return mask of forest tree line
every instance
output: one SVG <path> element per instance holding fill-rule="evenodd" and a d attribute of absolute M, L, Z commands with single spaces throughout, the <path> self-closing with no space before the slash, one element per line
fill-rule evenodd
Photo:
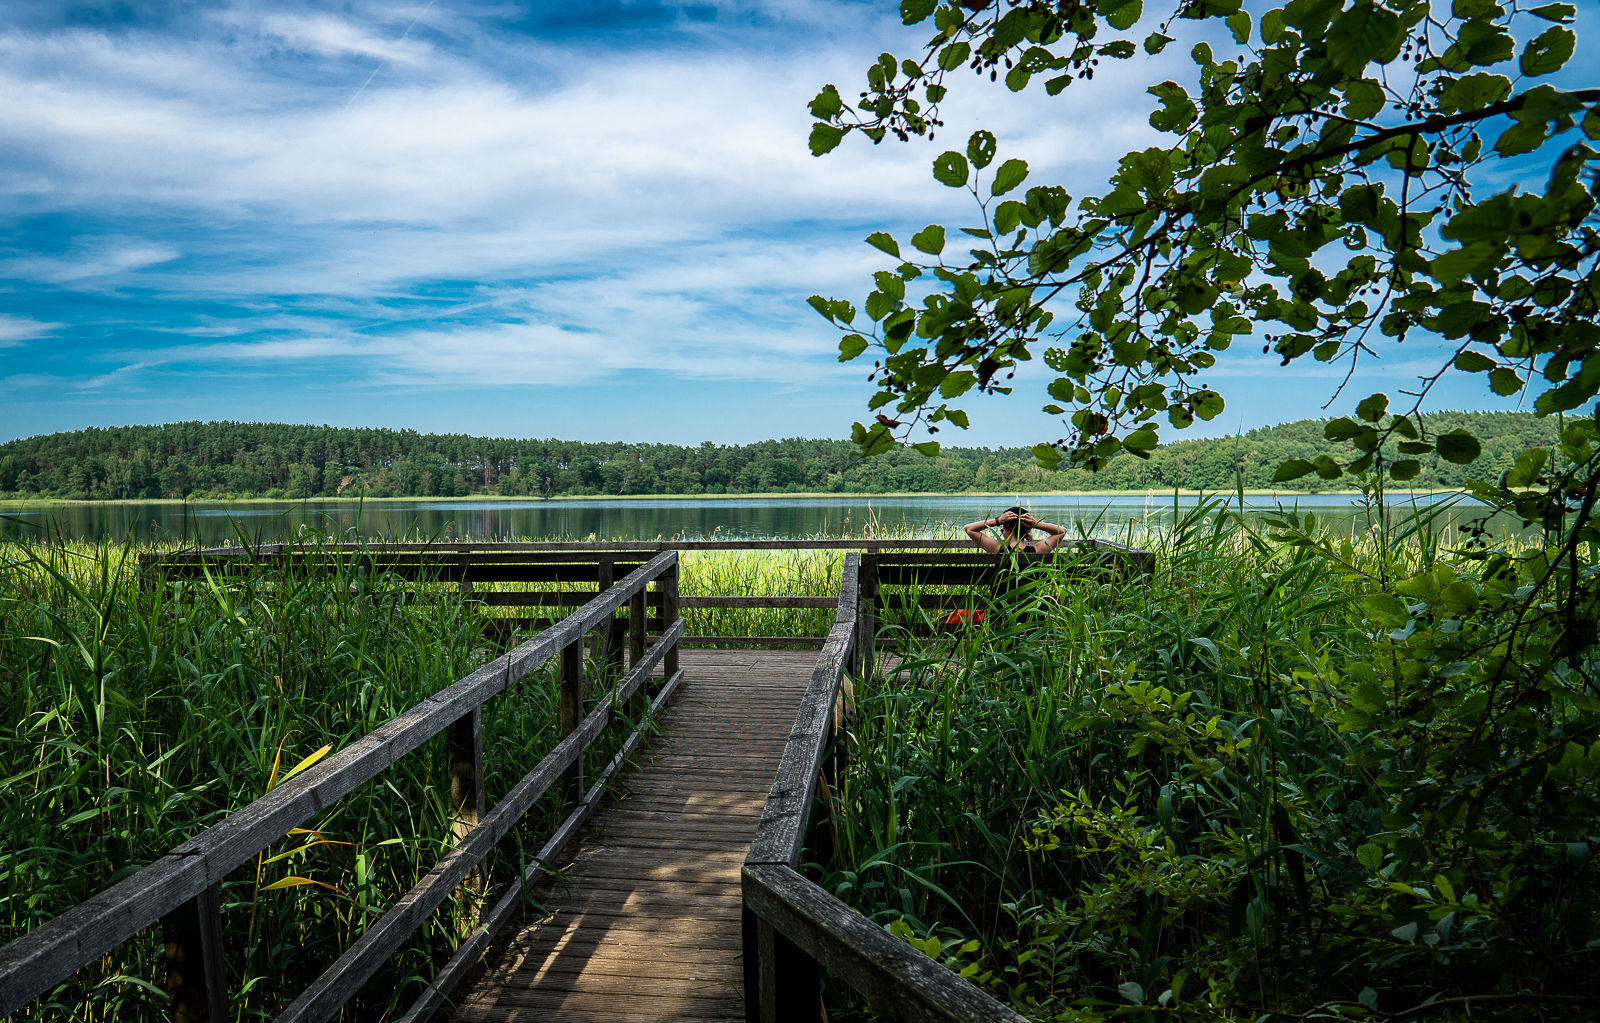
<path fill-rule="evenodd" d="M 235 422 L 196 422 L 86 429 L 0 443 L 0 496 L 103 500 L 357 497 L 570 496 L 685 494 L 1038 492 L 1060 490 L 1233 489 L 1241 479 L 1247 489 L 1269 488 L 1281 462 L 1338 453 L 1323 437 L 1324 420 L 1303 420 L 1224 438 L 1187 440 L 1158 447 L 1145 459 L 1124 453 L 1099 472 L 1042 470 L 1028 448 L 946 448 L 933 459 L 903 448 L 867 460 L 852 457 L 849 441 L 786 438 L 742 445 L 679 445 L 506 439 L 398 430 Z M 1483 455 L 1470 465 L 1454 465 L 1429 455 L 1411 488 L 1457 488 L 1468 478 L 1495 479 L 1525 449 L 1554 442 L 1557 421 L 1519 412 L 1440 412 L 1423 417 L 1430 434 L 1464 427 L 1483 441 Z M 1278 489 L 1314 490 L 1319 482 L 1314 475 Z"/>

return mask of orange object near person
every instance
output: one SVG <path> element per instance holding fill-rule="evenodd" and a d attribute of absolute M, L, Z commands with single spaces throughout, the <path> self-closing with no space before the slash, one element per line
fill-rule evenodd
<path fill-rule="evenodd" d="M 951 611 L 945 620 L 945 625 L 965 625 L 982 623 L 985 617 L 985 609 L 960 608 Z"/>

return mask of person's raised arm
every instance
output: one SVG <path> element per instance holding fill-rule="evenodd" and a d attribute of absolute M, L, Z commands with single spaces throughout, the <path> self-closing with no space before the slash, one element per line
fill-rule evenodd
<path fill-rule="evenodd" d="M 1029 514 L 1024 517 L 1022 525 L 1026 528 L 1041 530 L 1049 535 L 1034 544 L 1035 552 L 1041 554 L 1047 553 L 1055 548 L 1065 533 L 1065 529 L 1061 525 L 1040 521 Z"/>
<path fill-rule="evenodd" d="M 964 528 L 970 541 L 990 554 L 1000 551 L 1001 545 L 999 541 L 986 531 L 987 529 L 999 524 L 998 520 L 992 519 L 984 519 L 967 524 Z"/>

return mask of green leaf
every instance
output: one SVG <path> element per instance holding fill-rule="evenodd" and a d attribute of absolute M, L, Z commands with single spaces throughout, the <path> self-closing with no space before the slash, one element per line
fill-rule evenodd
<path fill-rule="evenodd" d="M 999 196 L 1009 192 L 1026 179 L 1028 172 L 1028 167 L 1025 161 L 1018 159 L 1009 159 L 1002 164 L 996 172 L 991 188 L 992 195 Z"/>
<path fill-rule="evenodd" d="M 970 55 L 970 45 L 964 41 L 958 41 L 948 45 L 941 50 L 939 57 L 939 65 L 942 70 L 950 71 L 961 67 L 967 60 Z"/>
<path fill-rule="evenodd" d="M 1537 481 L 1549 457 L 1549 452 L 1544 449 L 1534 448 L 1522 452 L 1517 458 L 1513 466 L 1504 474 L 1503 485 L 1508 488 L 1519 489 L 1531 486 Z"/>
<path fill-rule="evenodd" d="M 952 151 L 947 151 L 935 159 L 933 165 L 933 174 L 936 180 L 950 187 L 962 187 L 966 185 L 969 173 L 968 162 L 962 154 Z"/>
<path fill-rule="evenodd" d="M 1529 13 L 1546 20 L 1561 22 L 1569 21 L 1575 16 L 1576 8 L 1571 3 L 1552 3 L 1532 9 Z"/>
<path fill-rule="evenodd" d="M 833 116 L 841 112 L 843 106 L 841 97 L 836 87 L 832 84 L 827 84 L 809 104 L 809 110 L 813 118 L 824 121 L 830 120 Z"/>
<path fill-rule="evenodd" d="M 1059 465 L 1062 459 L 1060 451 L 1053 445 L 1040 443 L 1031 449 L 1037 463 L 1046 469 L 1052 469 Z"/>
<path fill-rule="evenodd" d="M 1382 865 L 1383 855 L 1382 847 L 1374 843 L 1365 843 L 1356 849 L 1356 858 L 1361 865 L 1374 872 L 1378 871 Z"/>
<path fill-rule="evenodd" d="M 868 342 L 866 338 L 857 334 L 849 334 L 842 338 L 839 345 L 839 362 L 847 362 L 862 354 L 868 348 Z"/>
<path fill-rule="evenodd" d="M 818 122 L 813 124 L 809 139 L 810 150 L 813 156 L 821 156 L 837 147 L 845 134 L 843 130 L 827 123 Z"/>
<path fill-rule="evenodd" d="M 923 21 L 933 13 L 938 5 L 937 0 L 901 0 L 899 8 L 903 24 L 912 25 Z"/>
<path fill-rule="evenodd" d="M 820 295 L 812 295 L 807 300 L 808 304 L 812 306 L 818 313 L 831 322 L 835 320 L 832 300 Z"/>
<path fill-rule="evenodd" d="M 1390 475 L 1392 479 L 1403 482 L 1413 479 L 1421 472 L 1421 462 L 1415 459 L 1403 459 L 1393 462 L 1390 468 Z"/>
<path fill-rule="evenodd" d="M 1107 24 L 1119 31 L 1125 31 L 1133 26 L 1143 14 L 1143 0 L 1102 0 L 1100 7 L 1101 12 L 1106 18 Z"/>
<path fill-rule="evenodd" d="M 1319 455 L 1312 461 L 1313 469 L 1320 478 L 1328 480 L 1339 479 L 1343 474 L 1343 468 L 1328 455 Z"/>
<path fill-rule="evenodd" d="M 1134 431 L 1121 440 L 1124 448 L 1139 457 L 1148 457 L 1149 452 L 1155 449 L 1158 444 L 1158 437 L 1154 430 L 1147 426 Z"/>
<path fill-rule="evenodd" d="M 1490 389 L 1496 394 L 1502 396 L 1509 396 L 1517 393 L 1523 388 L 1523 381 L 1514 371 L 1501 367 L 1492 371 L 1489 376 Z"/>
<path fill-rule="evenodd" d="M 870 245 L 898 258 L 901 254 L 898 244 L 894 238 L 885 232 L 874 232 L 865 239 Z"/>
<path fill-rule="evenodd" d="M 1150 55 L 1159 54 L 1174 38 L 1158 32 L 1152 32 L 1144 39 L 1143 46 L 1146 53 Z"/>
<path fill-rule="evenodd" d="M 1359 403 L 1356 410 L 1357 417 L 1370 423 L 1376 423 L 1381 419 L 1387 410 L 1389 400 L 1386 394 L 1378 393 L 1370 396 Z"/>
<path fill-rule="evenodd" d="M 1272 479 L 1272 483 L 1281 483 L 1300 478 L 1312 472 L 1314 468 L 1311 462 L 1303 459 L 1290 459 L 1279 466 Z"/>
<path fill-rule="evenodd" d="M 1360 2 L 1340 14 L 1331 25 L 1326 37 L 1328 60 L 1346 74 L 1357 75 L 1372 61 L 1382 61 L 1395 41 L 1404 31 L 1400 18 L 1388 9 L 1369 2 Z"/>
<path fill-rule="evenodd" d="M 1364 427 L 1347 417 L 1338 417 L 1325 424 L 1324 431 L 1324 438 L 1330 441 L 1337 442 L 1349 439 L 1366 431 L 1370 427 Z"/>
<path fill-rule="evenodd" d="M 1479 72 L 1448 81 L 1440 95 L 1441 111 L 1447 112 L 1476 110 L 1486 105 L 1499 102 L 1510 96 L 1512 89 L 1512 82 L 1503 75 Z"/>
<path fill-rule="evenodd" d="M 1456 368 L 1466 372 L 1485 372 L 1495 369 L 1498 364 L 1493 360 L 1482 354 L 1475 351 L 1467 350 L 1458 353 L 1453 361 Z"/>
<path fill-rule="evenodd" d="M 925 253 L 936 256 L 940 254 L 945 244 L 945 230 L 941 225 L 931 224 L 912 236 L 911 243 L 915 248 Z"/>
<path fill-rule="evenodd" d="M 923 455 L 929 457 L 934 457 L 938 455 L 940 451 L 940 443 L 936 441 L 929 441 L 912 444 L 914 450 Z"/>
<path fill-rule="evenodd" d="M 997 140 L 993 133 L 986 130 L 981 129 L 972 133 L 967 144 L 967 154 L 974 166 L 980 169 L 985 168 L 991 163 L 997 151 Z"/>
<path fill-rule="evenodd" d="M 996 209 L 993 218 L 996 231 L 1003 235 L 1009 234 L 1018 227 L 1027 211 L 1027 204 L 1014 200 L 1003 201 Z"/>
<path fill-rule="evenodd" d="M 1143 1002 L 1145 996 L 1143 986 L 1136 982 L 1128 981 L 1119 985 L 1117 990 L 1124 999 L 1133 1004 L 1139 1004 Z"/>
<path fill-rule="evenodd" d="M 1247 12 L 1241 11 L 1226 18 L 1226 24 L 1238 44 L 1244 45 L 1249 42 L 1252 24 L 1251 16 Z"/>
<path fill-rule="evenodd" d="M 1203 420 L 1210 421 L 1223 412 L 1225 408 L 1225 402 L 1221 394 L 1207 389 L 1194 393 L 1191 397 L 1192 407 L 1194 414 Z"/>
<path fill-rule="evenodd" d="M 1408 455 L 1428 454 L 1434 452 L 1435 448 L 1433 443 L 1425 441 L 1402 441 L 1398 446 L 1400 453 Z"/>
<path fill-rule="evenodd" d="M 965 429 L 969 427 L 970 423 L 968 415 L 963 410 L 957 409 L 951 409 L 946 411 L 946 420 L 960 428 Z"/>
<path fill-rule="evenodd" d="M 958 397 L 975 385 L 977 379 L 974 373 L 964 370 L 958 370 L 948 374 L 939 385 L 939 392 L 942 398 L 947 399 Z"/>
<path fill-rule="evenodd" d="M 1575 48 L 1575 34 L 1567 28 L 1555 26 L 1548 29 L 1529 43 L 1519 59 L 1519 66 L 1524 74 L 1531 77 L 1549 74 L 1563 67 L 1572 56 Z"/>
<path fill-rule="evenodd" d="M 897 309 L 899 305 L 899 300 L 884 292 L 875 290 L 869 294 L 863 306 L 869 317 L 876 322 Z"/>
<path fill-rule="evenodd" d="M 1467 464 L 1478 458 L 1481 453 L 1481 444 L 1473 435 L 1464 429 L 1458 428 L 1441 435 L 1436 439 L 1436 447 L 1440 456 L 1445 460 L 1454 464 Z"/>

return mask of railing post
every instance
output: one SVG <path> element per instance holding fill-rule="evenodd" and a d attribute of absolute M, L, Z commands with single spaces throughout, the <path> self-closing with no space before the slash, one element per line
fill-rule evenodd
<path fill-rule="evenodd" d="M 857 678 L 869 678 L 874 668 L 874 652 L 879 590 L 876 552 L 864 552 L 861 558 L 859 574 L 859 603 L 856 616 L 857 638 Z"/>
<path fill-rule="evenodd" d="M 764 920 L 755 917 L 755 942 L 757 949 L 757 999 L 746 998 L 747 1013 L 753 1017 L 752 1023 L 821 1023 L 821 971 L 817 963 Z M 749 1006 L 754 1006 L 756 1012 L 750 1013 Z"/>
<path fill-rule="evenodd" d="M 560 738 L 572 735 L 584 717 L 584 672 L 583 639 L 581 635 L 562 648 L 560 656 L 559 721 Z M 560 788 L 568 807 L 575 805 L 584 793 L 582 756 L 580 756 L 563 774 Z"/>
<path fill-rule="evenodd" d="M 227 980 L 223 952 L 219 886 L 213 884 L 163 918 L 165 986 L 171 1000 L 171 1017 L 174 1023 L 222 1023 L 227 1017 Z"/>
<path fill-rule="evenodd" d="M 615 640 L 615 616 L 606 619 L 596 626 L 593 650 L 593 661 L 597 674 L 604 678 L 612 673 L 621 653 L 620 646 Z M 597 589 L 602 595 L 614 585 L 615 573 L 615 562 L 607 557 L 599 561 L 597 575 Z"/>
<path fill-rule="evenodd" d="M 680 558 L 675 558 L 672 565 L 660 576 L 663 595 L 662 629 L 663 633 L 680 617 L 679 604 Z M 671 679 L 679 669 L 679 651 L 676 643 L 665 654 L 663 660 L 664 678 Z"/>
<path fill-rule="evenodd" d="M 477 825 L 484 807 L 484 778 L 482 732 L 482 709 L 480 705 L 454 722 L 446 730 L 447 763 L 452 811 L 452 832 L 454 844 L 460 844 Z M 465 935 L 475 925 L 479 907 L 477 896 L 486 888 L 483 870 L 473 870 L 461 886 L 473 894 L 457 900 L 456 926 L 458 934 Z"/>

